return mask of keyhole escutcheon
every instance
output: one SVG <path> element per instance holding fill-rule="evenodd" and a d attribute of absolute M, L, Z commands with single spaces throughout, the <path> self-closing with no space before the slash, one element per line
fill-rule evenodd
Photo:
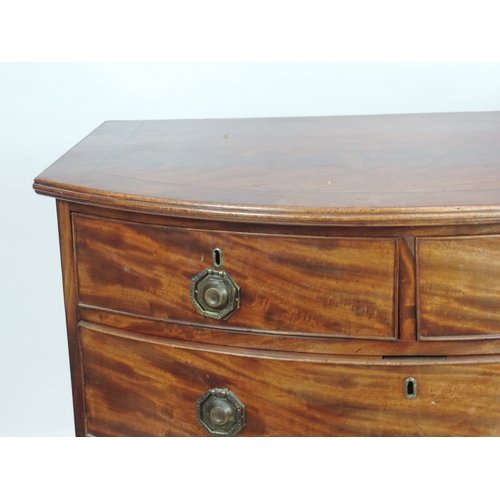
<path fill-rule="evenodd" d="M 212 250 L 213 266 L 216 268 L 221 268 L 223 265 L 223 254 L 221 249 L 220 248 L 216 248 Z"/>
<path fill-rule="evenodd" d="M 406 398 L 411 399 L 415 398 L 417 395 L 417 383 L 416 379 L 412 377 L 409 377 L 404 380 L 404 394 Z"/>

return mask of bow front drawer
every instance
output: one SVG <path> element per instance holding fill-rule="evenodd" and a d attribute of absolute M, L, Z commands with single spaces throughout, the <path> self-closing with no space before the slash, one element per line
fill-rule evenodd
<path fill-rule="evenodd" d="M 479 236 L 417 238 L 417 278 L 418 322 L 420 339 L 453 338 L 483 338 L 500 337 L 500 235 L 495 235 Z"/>
<path fill-rule="evenodd" d="M 183 322 L 259 332 L 343 337 L 395 339 L 397 335 L 397 238 L 343 238 L 290 236 L 187 229 L 149 224 L 126 222 L 111 219 L 75 214 L 73 218 L 79 300 L 81 305 L 101 308 L 173 322 Z"/>
<path fill-rule="evenodd" d="M 401 359 L 397 360 L 337 358 L 329 356 L 245 350 L 152 338 L 86 323 L 80 327 L 84 369 L 86 374 L 85 392 L 87 433 L 98 436 L 204 436 L 214 432 L 256 436 L 453 436 L 500 435 L 500 421 L 497 413 L 490 410 L 500 405 L 500 361 L 498 356 L 482 359 L 467 357 L 452 360 Z M 232 405 L 245 409 L 244 421 L 226 425 L 235 412 L 222 397 L 202 415 L 197 414 L 197 405 L 213 390 L 217 398 L 220 387 L 238 398 Z"/>

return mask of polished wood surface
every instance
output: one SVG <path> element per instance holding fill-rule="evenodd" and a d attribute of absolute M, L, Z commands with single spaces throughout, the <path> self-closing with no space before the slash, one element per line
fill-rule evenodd
<path fill-rule="evenodd" d="M 452 341 L 448 338 L 439 338 L 429 342 L 410 340 L 400 340 L 393 342 L 360 339 L 356 337 L 346 338 L 320 336 L 288 335 L 284 332 L 276 333 L 256 333 L 241 329 L 233 328 L 222 322 L 215 326 L 207 325 L 194 325 L 188 322 L 163 320 L 126 313 L 111 311 L 80 304 L 79 311 L 80 320 L 109 327 L 152 336 L 222 346 L 290 352 L 327 354 L 351 356 L 370 356 L 378 359 L 398 357 L 434 357 L 466 355 L 485 355 L 500 354 L 500 338 L 488 338 L 486 342 L 482 337 L 467 338 L 467 342 Z"/>
<path fill-rule="evenodd" d="M 84 370 L 86 374 L 85 396 L 88 410 L 87 433 L 98 436 L 202 436 L 206 433 L 196 420 L 196 401 L 207 391 L 214 387 L 229 387 L 246 406 L 247 423 L 240 436 L 468 436 L 500 434 L 500 420 L 490 407 L 500 405 L 500 386 L 496 380 L 500 374 L 500 357 L 471 362 L 466 360 L 444 361 L 430 360 L 361 362 L 309 355 L 276 354 L 260 351 L 213 348 L 205 345 L 154 339 L 87 324 L 81 326 Z M 407 399 L 404 395 L 404 379 L 413 376 L 417 381 L 417 398 Z"/>
<path fill-rule="evenodd" d="M 76 436 L 82 436 L 85 431 L 85 425 L 86 411 L 84 406 L 83 387 L 83 375 L 78 324 L 79 319 L 78 308 L 78 297 L 75 258 L 73 244 L 71 214 L 68 203 L 57 199 L 57 212 L 63 282 L 65 310 L 72 386 L 72 391 Z"/>
<path fill-rule="evenodd" d="M 212 387 L 228 387 L 247 405 L 248 423 L 241 436 L 321 435 L 500 435 L 500 314 L 500 112 L 420 115 L 134 122 L 106 122 L 35 180 L 35 191 L 57 197 L 61 251 L 76 430 L 77 436 L 152 435 L 207 435 L 195 418 L 196 400 Z M 216 246 L 224 251 L 224 268 L 241 287 L 241 307 L 225 321 L 201 316 L 189 298 L 191 278 L 212 265 L 211 252 Z M 418 381 L 417 398 L 406 399 L 402 385 L 408 376 Z"/>
<path fill-rule="evenodd" d="M 34 186 L 37 192 L 73 201 L 183 217 L 292 224 L 329 224 L 364 223 L 389 225 L 408 224 L 464 223 L 468 220 L 498 220 L 500 213 L 500 112 L 333 117 L 105 122 L 36 179 Z"/>
<path fill-rule="evenodd" d="M 419 333 L 423 337 L 486 337 L 495 336 L 500 338 L 500 236 L 473 236 L 475 237 L 417 238 L 417 266 Z"/>
<path fill-rule="evenodd" d="M 221 321 L 200 315 L 189 298 L 192 277 L 212 266 L 212 248 L 222 248 L 225 268 L 241 288 L 241 308 L 225 321 L 223 325 L 244 330 L 368 338 L 397 338 L 397 238 L 328 238 L 296 237 L 216 231 L 189 230 L 162 226 L 130 223 L 95 217 L 73 216 L 80 303 L 152 317 L 201 324 L 219 325 Z"/>

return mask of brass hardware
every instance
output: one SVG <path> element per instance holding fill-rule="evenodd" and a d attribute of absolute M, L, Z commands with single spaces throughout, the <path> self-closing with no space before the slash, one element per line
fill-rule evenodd
<path fill-rule="evenodd" d="M 196 410 L 197 420 L 207 431 L 211 436 L 233 436 L 239 432 L 246 424 L 246 417 L 245 406 L 236 396 L 231 390 L 226 389 L 214 388 L 207 392 L 197 401 Z"/>
<path fill-rule="evenodd" d="M 216 248 L 212 251 L 212 255 L 213 265 L 216 268 L 221 268 L 223 265 L 223 253 L 221 249 L 220 248 Z"/>
<path fill-rule="evenodd" d="M 213 269 L 206 269 L 192 279 L 190 294 L 191 299 L 200 313 L 208 317 L 219 319 L 226 319 L 240 307 L 240 288 L 237 284 L 227 272 Z"/>
<path fill-rule="evenodd" d="M 404 380 L 404 394 L 406 398 L 411 399 L 415 398 L 417 395 L 417 383 L 416 379 L 412 377 L 409 377 Z"/>

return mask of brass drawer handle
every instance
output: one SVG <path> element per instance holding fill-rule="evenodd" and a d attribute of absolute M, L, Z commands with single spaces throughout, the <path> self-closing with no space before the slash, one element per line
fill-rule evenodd
<path fill-rule="evenodd" d="M 191 299 L 199 312 L 204 315 L 216 319 L 226 319 L 240 307 L 240 288 L 231 276 L 225 271 L 217 269 L 223 265 L 222 254 L 222 250 L 216 248 L 212 252 L 214 268 L 206 269 L 201 272 L 192 279 L 190 294 Z"/>
<path fill-rule="evenodd" d="M 207 431 L 211 436 L 233 436 L 239 432 L 246 424 L 246 419 L 245 406 L 236 396 L 233 392 L 227 389 L 214 388 L 207 392 L 197 401 L 196 412 L 198 421 Z"/>

